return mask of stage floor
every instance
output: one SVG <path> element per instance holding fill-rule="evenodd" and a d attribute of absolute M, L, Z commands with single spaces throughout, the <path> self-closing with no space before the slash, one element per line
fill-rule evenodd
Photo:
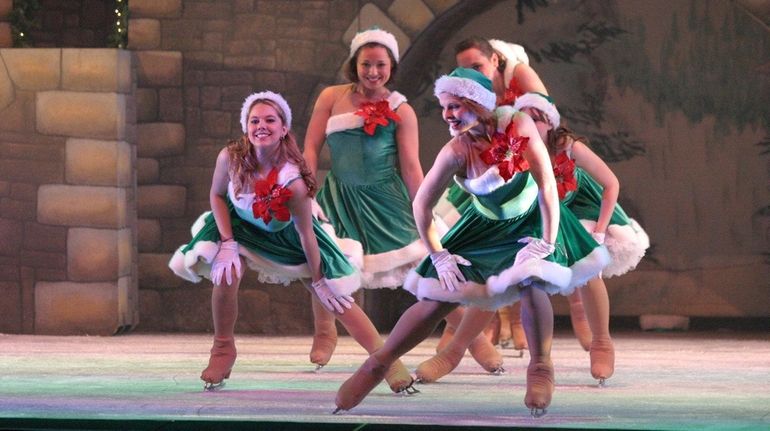
<path fill-rule="evenodd" d="M 341 415 L 332 415 L 337 387 L 366 359 L 365 352 L 348 337 L 341 337 L 336 353 L 329 365 L 316 374 L 307 358 L 312 337 L 271 337 L 250 335 L 237 337 L 239 356 L 226 388 L 218 392 L 203 392 L 199 375 L 207 360 L 212 336 L 201 334 L 133 334 L 111 337 L 75 337 L 0 335 L 0 429 L 337 429 L 358 430 L 433 429 L 454 426 L 476 429 L 496 427 L 519 428 L 711 430 L 740 429 L 770 429 L 770 333 L 714 332 L 651 333 L 626 331 L 614 333 L 617 355 L 615 376 L 601 389 L 590 376 L 588 356 L 569 332 L 557 332 L 553 348 L 557 387 L 547 416 L 532 419 L 523 403 L 528 355 L 516 359 L 514 350 L 504 350 L 506 374 L 499 376 L 487 375 L 468 354 L 455 372 L 437 383 L 417 386 L 422 393 L 408 397 L 393 395 L 383 383 L 358 407 Z M 433 353 L 438 339 L 432 337 L 402 358 L 411 370 Z"/>

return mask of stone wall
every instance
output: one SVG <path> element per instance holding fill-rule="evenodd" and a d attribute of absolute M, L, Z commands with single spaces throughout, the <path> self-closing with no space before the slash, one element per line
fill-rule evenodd
<path fill-rule="evenodd" d="M 12 35 L 10 21 L 10 16 L 13 6 L 13 0 L 0 0 L 0 48 L 5 48 L 12 47 L 13 45 Z"/>
<path fill-rule="evenodd" d="M 40 28 L 30 30 L 27 40 L 36 48 L 47 47 L 61 47 L 98 48 L 110 46 L 107 41 L 111 34 L 115 20 L 114 9 L 114 2 L 109 0 L 39 0 L 40 8 L 35 15 L 40 24 Z"/>
<path fill-rule="evenodd" d="M 135 200 L 135 80 L 131 53 L 123 50 L 105 49 L 0 49 L 0 220 L 0 289 L 3 299 L 0 303 L 0 332 L 51 334 L 112 334 L 132 328 L 138 321 Z"/>

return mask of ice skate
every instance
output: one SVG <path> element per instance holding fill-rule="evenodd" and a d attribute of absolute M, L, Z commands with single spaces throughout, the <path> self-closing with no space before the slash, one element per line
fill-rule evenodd
<path fill-rule="evenodd" d="M 592 335 L 589 324 L 584 311 L 583 304 L 578 292 L 575 292 L 568 297 L 570 308 L 570 317 L 573 331 L 580 344 L 585 351 L 589 351 L 591 343 Z"/>
<path fill-rule="evenodd" d="M 446 347 L 431 358 L 420 363 L 416 371 L 416 381 L 420 383 L 433 383 L 454 370 L 459 364 L 464 354 L 465 350 L 460 351 L 452 349 L 451 345 Z"/>
<path fill-rule="evenodd" d="M 316 365 L 315 371 L 318 371 L 328 363 L 332 356 L 335 350 L 337 342 L 337 331 L 334 321 L 332 320 L 330 325 L 327 324 L 321 325 L 317 322 L 312 345 L 309 357 L 311 362 Z"/>
<path fill-rule="evenodd" d="M 237 355 L 233 337 L 215 337 L 209 361 L 207 368 L 202 371 L 201 378 L 204 382 L 204 391 L 214 391 L 222 389 L 225 385 L 224 380 L 229 378 L 233 366 Z"/>
<path fill-rule="evenodd" d="M 593 377 L 599 381 L 599 386 L 602 387 L 605 385 L 605 381 L 613 375 L 614 371 L 614 346 L 612 340 L 608 337 L 594 339 L 591 343 L 589 353 L 590 353 L 591 373 Z"/>
<path fill-rule="evenodd" d="M 504 373 L 503 362 L 502 356 L 499 352 L 485 335 L 481 334 L 473 340 L 468 349 L 475 360 L 480 365 L 487 371 L 492 374 L 499 375 Z"/>
<path fill-rule="evenodd" d="M 400 360 L 393 363 L 386 374 L 385 379 L 393 392 L 397 394 L 410 395 L 420 392 L 413 386 L 414 380 L 407 369 Z"/>
<path fill-rule="evenodd" d="M 352 409 L 360 403 L 386 376 L 387 368 L 382 364 L 373 356 L 370 356 L 359 368 L 355 373 L 342 384 L 337 393 L 335 400 L 336 408 L 333 412 L 333 414 Z"/>
<path fill-rule="evenodd" d="M 547 408 L 550 404 L 554 388 L 554 373 L 553 366 L 550 360 L 546 362 L 536 362 L 533 357 L 527 369 L 526 395 L 524 400 L 525 404 L 530 410 L 531 415 L 536 418 L 544 416 L 547 412 Z"/>

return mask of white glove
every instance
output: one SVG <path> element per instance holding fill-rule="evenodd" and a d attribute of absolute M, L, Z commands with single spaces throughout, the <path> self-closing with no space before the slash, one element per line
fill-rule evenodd
<path fill-rule="evenodd" d="M 329 221 L 320 205 L 317 202 L 315 198 L 311 199 L 311 212 L 313 217 L 320 221 L 329 222 Z"/>
<path fill-rule="evenodd" d="M 233 283 L 233 266 L 235 270 L 235 274 L 239 277 L 242 275 L 241 270 L 241 262 L 238 250 L 238 243 L 232 239 L 222 243 L 212 263 L 211 278 L 215 285 L 221 285 L 223 273 L 228 286 Z"/>
<path fill-rule="evenodd" d="M 592 238 L 598 243 L 598 244 L 603 245 L 605 241 L 605 235 L 607 235 L 603 232 L 595 232 L 591 233 Z"/>
<path fill-rule="evenodd" d="M 525 243 L 527 245 L 517 252 L 514 263 L 514 267 L 516 265 L 532 259 L 542 259 L 552 254 L 555 249 L 555 245 L 547 242 L 542 239 L 530 237 L 525 237 L 518 240 L 519 243 Z"/>
<path fill-rule="evenodd" d="M 340 315 L 344 313 L 343 307 L 347 309 L 351 309 L 354 299 L 348 295 L 335 295 L 328 286 L 326 278 L 322 278 L 317 281 L 312 282 L 312 286 L 316 293 L 322 305 L 331 312 L 337 311 Z"/>
<path fill-rule="evenodd" d="M 451 254 L 447 249 L 442 249 L 429 255 L 437 272 L 442 288 L 449 291 L 456 291 L 459 287 L 461 283 L 465 283 L 466 279 L 458 268 L 458 264 L 466 266 L 471 266 L 470 262 L 461 256 Z"/>

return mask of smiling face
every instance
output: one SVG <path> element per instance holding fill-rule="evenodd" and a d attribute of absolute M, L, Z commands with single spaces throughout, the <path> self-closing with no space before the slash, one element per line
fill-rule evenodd
<path fill-rule="evenodd" d="M 288 130 L 276 108 L 265 102 L 256 102 L 251 108 L 249 112 L 247 132 L 249 141 L 256 146 L 270 146 L 279 142 L 281 138 L 287 134 Z"/>
<path fill-rule="evenodd" d="M 457 136 L 464 131 L 475 125 L 478 121 L 478 116 L 469 110 L 459 97 L 453 95 L 448 93 L 441 93 L 437 96 L 442 109 L 442 117 L 449 126 L 449 133 L 453 136 Z"/>
<path fill-rule="evenodd" d="M 492 81 L 494 91 L 499 94 L 500 92 L 505 90 L 502 75 L 498 70 L 499 62 L 499 58 L 497 53 L 493 53 L 488 57 L 484 52 L 477 48 L 473 47 L 460 52 L 456 54 L 456 62 L 459 67 L 474 69 L 481 73 Z"/>
<path fill-rule="evenodd" d="M 391 76 L 392 62 L 389 54 L 386 48 L 380 45 L 363 46 L 358 53 L 356 63 L 356 71 L 359 83 L 367 89 L 374 90 L 384 86 L 389 80 Z"/>

